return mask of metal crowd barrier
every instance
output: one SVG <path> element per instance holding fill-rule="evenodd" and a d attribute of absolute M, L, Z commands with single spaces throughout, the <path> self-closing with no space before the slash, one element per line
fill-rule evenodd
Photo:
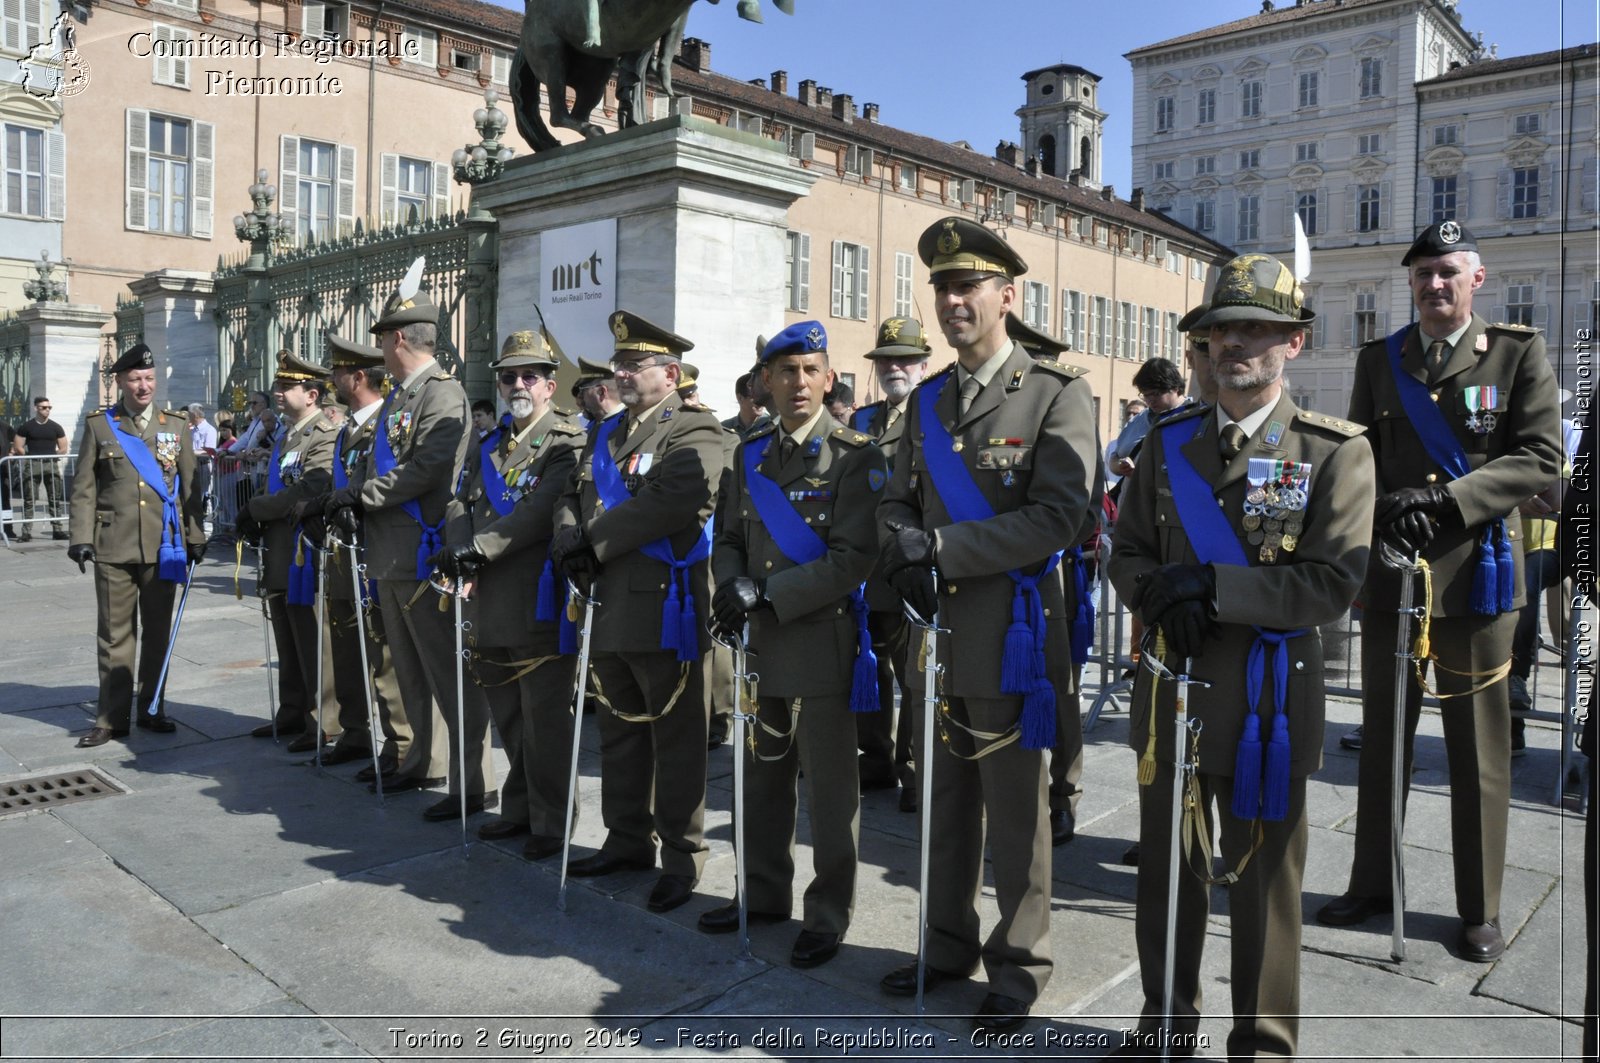
<path fill-rule="evenodd" d="M 269 457 L 263 456 L 251 458 L 219 452 L 213 460 L 210 489 L 212 521 L 212 538 L 219 541 L 229 541 L 234 537 L 238 520 L 253 496 L 266 490 L 266 476 Z"/>
<path fill-rule="evenodd" d="M 68 532 L 69 501 L 76 460 L 75 455 L 26 455 L 0 457 L 0 526 L 0 542 L 8 546 L 13 540 L 26 541 L 34 537 L 66 540 Z"/>

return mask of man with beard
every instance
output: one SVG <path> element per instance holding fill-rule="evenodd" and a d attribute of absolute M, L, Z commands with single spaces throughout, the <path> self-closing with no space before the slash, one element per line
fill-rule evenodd
<path fill-rule="evenodd" d="M 869 626 L 877 659 L 880 712 L 856 715 L 862 791 L 900 787 L 899 806 L 902 811 L 916 811 L 919 805 L 914 748 L 916 715 L 920 710 L 921 675 L 908 658 L 909 632 L 900 597 L 883 578 L 880 564 L 868 581 Z M 927 373 L 931 349 L 922 323 L 912 318 L 891 317 L 879 325 L 876 347 L 867 353 L 884 399 L 857 410 L 849 423 L 857 430 L 873 438 L 884 456 L 887 467 L 893 468 L 904 429 L 904 417 L 909 396 Z M 903 704 L 897 721 L 894 709 L 894 688 L 898 679 Z"/>
<path fill-rule="evenodd" d="M 442 573 L 473 588 L 466 607 L 475 654 L 474 679 L 483 691 L 510 762 L 502 790 L 502 818 L 478 828 L 485 841 L 531 834 L 523 853 L 530 861 L 547 857 L 563 849 L 569 755 L 573 723 L 570 708 L 576 665 L 573 649 L 563 652 L 557 625 L 565 615 L 566 587 L 547 557 L 555 509 L 585 438 L 581 428 L 556 412 L 552 404 L 558 360 L 542 334 L 526 329 L 509 335 L 495 364 L 499 391 L 510 412 L 468 456 L 467 468 L 450 510 L 446 549 L 437 562 Z"/>

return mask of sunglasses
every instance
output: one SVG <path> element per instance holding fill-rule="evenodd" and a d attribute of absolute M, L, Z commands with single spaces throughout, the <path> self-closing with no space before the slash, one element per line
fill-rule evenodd
<path fill-rule="evenodd" d="M 533 383 L 545 378 L 541 372 L 534 370 L 525 370 L 521 371 L 507 370 L 500 373 L 498 378 L 500 383 L 507 386 L 516 384 L 519 380 L 525 383 Z"/>

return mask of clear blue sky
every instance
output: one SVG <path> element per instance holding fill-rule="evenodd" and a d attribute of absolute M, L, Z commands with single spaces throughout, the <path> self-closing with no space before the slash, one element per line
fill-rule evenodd
<path fill-rule="evenodd" d="M 1024 96 L 1020 75 L 1028 70 L 1063 62 L 1080 65 L 1102 76 L 1100 106 L 1108 112 L 1103 177 L 1124 197 L 1131 191 L 1131 68 L 1123 54 L 1136 48 L 1260 12 L 1260 0 L 1228 0 L 1199 4 L 1186 0 L 1123 0 L 1113 4 L 1060 0 L 794 0 L 796 15 L 787 17 L 764 0 L 764 25 L 738 19 L 734 0 L 694 4 L 687 34 L 711 42 L 713 70 L 743 80 L 768 76 L 775 68 L 789 71 L 791 91 L 805 78 L 881 107 L 881 122 L 945 140 L 967 140 L 979 151 L 990 152 L 999 140 L 1021 140 L 1016 110 Z M 1481 32 L 1502 58 L 1592 41 L 1600 37 L 1594 0 L 1460 0 L 1459 9 L 1468 32 Z"/>

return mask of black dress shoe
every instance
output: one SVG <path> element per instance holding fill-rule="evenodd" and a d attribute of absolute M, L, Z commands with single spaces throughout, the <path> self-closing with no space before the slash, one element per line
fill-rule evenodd
<path fill-rule="evenodd" d="M 1362 924 L 1374 915 L 1392 913 L 1393 907 L 1391 898 L 1361 897 L 1350 894 L 1344 894 L 1328 902 L 1317 911 L 1316 918 L 1319 923 L 1330 926 L 1350 926 Z"/>
<path fill-rule="evenodd" d="M 1028 1017 L 1030 1004 L 1006 995 L 991 992 L 984 998 L 977 1013 L 973 1018 L 974 1028 L 990 1032 L 1000 1032 L 1014 1028 L 1022 1024 Z"/>
<path fill-rule="evenodd" d="M 903 785 L 900 791 L 898 806 L 900 811 L 911 813 L 917 812 L 920 806 L 920 794 L 915 784 L 909 785 Z"/>
<path fill-rule="evenodd" d="M 313 752 L 318 744 L 316 737 L 320 735 L 322 745 L 330 744 L 327 735 L 313 730 L 304 732 L 286 748 L 286 752 L 296 754 Z"/>
<path fill-rule="evenodd" d="M 334 765 L 365 759 L 370 761 L 371 753 L 370 748 L 364 748 L 354 745 L 339 743 L 329 750 L 325 751 L 322 757 L 322 762 L 325 766 Z"/>
<path fill-rule="evenodd" d="M 1352 751 L 1359 751 L 1362 747 L 1363 730 L 1362 726 L 1358 726 L 1339 738 L 1339 746 L 1344 749 Z"/>
<path fill-rule="evenodd" d="M 568 874 L 577 877 L 596 877 L 626 870 L 651 870 L 654 866 L 654 861 L 624 858 L 602 850 L 587 857 L 571 861 L 568 866 Z"/>
<path fill-rule="evenodd" d="M 385 794 L 404 792 L 417 789 L 430 789 L 443 785 L 448 781 L 443 777 L 422 777 L 411 775 L 397 775 L 391 776 L 386 775 L 383 780 L 383 786 Z M 369 791 L 376 792 L 377 788 L 376 781 L 368 785 Z"/>
<path fill-rule="evenodd" d="M 101 727 L 94 727 L 86 734 L 81 737 L 76 744 L 76 748 L 90 748 L 99 746 L 104 744 L 113 738 L 126 738 L 129 732 L 125 729 L 120 730 Z"/>
<path fill-rule="evenodd" d="M 735 901 L 700 914 L 698 921 L 699 928 L 706 933 L 724 933 L 736 931 L 738 927 L 738 906 Z M 750 910 L 747 913 L 747 925 L 773 925 L 788 921 L 790 915 Z"/>
<path fill-rule="evenodd" d="M 658 879 L 649 896 L 647 904 L 649 910 L 656 912 L 665 912 L 676 908 L 690 900 L 693 895 L 694 880 L 687 876 L 674 874 L 663 874 Z"/>
<path fill-rule="evenodd" d="M 484 824 L 478 828 L 477 834 L 480 839 L 486 841 L 500 840 L 519 836 L 528 833 L 530 829 L 529 825 L 502 817 Z"/>
<path fill-rule="evenodd" d="M 305 731 L 306 726 L 303 721 L 296 725 L 279 724 L 277 727 L 276 736 L 298 735 Z M 274 738 L 274 725 L 270 722 L 253 728 L 250 733 L 252 737 L 261 738 Z"/>
<path fill-rule="evenodd" d="M 137 714 L 135 723 L 138 728 L 157 733 L 165 734 L 174 733 L 177 728 L 176 724 L 163 713 L 152 715 L 142 711 Z"/>
<path fill-rule="evenodd" d="M 1140 867 L 1140 843 L 1136 840 L 1124 852 L 1121 858 L 1121 863 L 1126 866 L 1136 867 Z"/>
<path fill-rule="evenodd" d="M 1474 962 L 1488 963 L 1497 960 L 1504 954 L 1506 946 L 1502 933 L 1496 921 L 1482 924 L 1463 924 L 1460 934 L 1459 943 L 1462 958 Z"/>
<path fill-rule="evenodd" d="M 458 817 L 461 813 L 462 803 L 460 795 L 449 795 L 424 810 L 422 814 L 424 819 L 430 821 L 444 821 Z M 496 791 L 485 794 L 468 795 L 465 804 L 466 814 L 470 815 L 498 806 L 499 800 Z"/>
<path fill-rule="evenodd" d="M 880 988 L 890 995 L 910 997 L 916 995 L 917 983 L 917 964 L 913 962 L 890 971 L 880 982 Z M 970 975 L 944 971 L 930 965 L 925 968 L 924 981 L 924 991 L 930 992 L 942 985 L 950 982 L 966 980 Z"/>
<path fill-rule="evenodd" d="M 559 836 L 531 835 L 522 851 L 523 858 L 531 861 L 545 859 L 561 852 L 563 848 L 563 841 Z"/>
<path fill-rule="evenodd" d="M 837 954 L 841 941 L 841 935 L 802 929 L 793 946 L 790 959 L 791 965 L 798 968 L 810 968 L 819 966 L 829 961 Z"/>
<path fill-rule="evenodd" d="M 1071 841 L 1075 834 L 1075 814 L 1069 809 L 1050 812 L 1050 829 L 1052 846 L 1061 846 Z"/>
<path fill-rule="evenodd" d="M 397 769 L 397 763 L 394 757 L 387 755 L 380 755 L 378 762 L 386 781 Z M 372 783 L 376 777 L 373 767 L 369 764 L 355 774 L 356 781 Z"/>

